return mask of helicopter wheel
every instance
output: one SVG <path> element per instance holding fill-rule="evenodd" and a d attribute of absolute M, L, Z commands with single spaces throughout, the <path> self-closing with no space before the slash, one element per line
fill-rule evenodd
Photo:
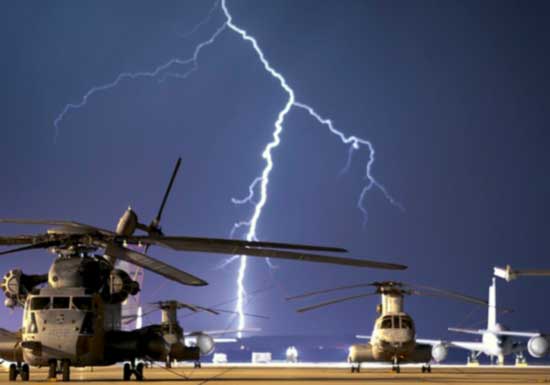
<path fill-rule="evenodd" d="M 194 368 L 201 368 L 202 366 L 201 367 L 201 362 L 199 361 L 195 361 L 194 366 Z"/>
<path fill-rule="evenodd" d="M 142 381 L 143 379 L 143 371 L 144 367 L 143 363 L 139 363 L 136 367 L 135 372 L 135 376 L 137 381 Z"/>
<path fill-rule="evenodd" d="M 9 381 L 15 381 L 17 377 L 17 368 L 15 364 L 10 364 L 9 369 Z"/>
<path fill-rule="evenodd" d="M 125 381 L 129 381 L 131 377 L 131 370 L 130 365 L 129 363 L 125 363 L 123 367 L 123 380 Z"/>
<path fill-rule="evenodd" d="M 56 378 L 57 370 L 57 363 L 55 360 L 51 360 L 50 362 L 49 360 L 48 371 L 48 379 L 52 379 Z"/>
<path fill-rule="evenodd" d="M 63 360 L 61 361 L 62 381 L 66 382 L 70 381 L 70 361 L 68 360 Z"/>
<path fill-rule="evenodd" d="M 23 364 L 21 367 L 20 373 L 22 381 L 29 381 L 30 373 L 29 365 L 27 364 Z"/>

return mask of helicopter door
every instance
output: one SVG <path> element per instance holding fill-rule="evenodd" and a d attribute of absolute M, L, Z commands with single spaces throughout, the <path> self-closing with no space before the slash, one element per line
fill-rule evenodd
<path fill-rule="evenodd" d="M 93 310 L 92 301 L 92 297 L 73 297 L 73 306 L 77 309 L 85 312 L 84 316 L 80 330 L 80 334 L 85 335 L 94 335 L 94 328 L 95 314 Z"/>

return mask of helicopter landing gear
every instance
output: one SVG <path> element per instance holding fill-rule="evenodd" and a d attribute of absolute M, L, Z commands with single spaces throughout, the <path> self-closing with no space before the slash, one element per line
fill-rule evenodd
<path fill-rule="evenodd" d="M 128 382 L 131 378 L 133 374 L 134 375 L 136 380 L 138 381 L 142 381 L 144 379 L 143 374 L 144 365 L 143 363 L 139 363 L 135 366 L 135 361 L 130 362 L 132 363 L 125 363 L 123 367 L 123 380 Z"/>
<path fill-rule="evenodd" d="M 400 373 L 400 369 L 399 362 L 397 358 L 394 358 L 394 360 L 392 366 L 392 371 L 394 371 L 396 373 Z"/>
<path fill-rule="evenodd" d="M 352 365 L 351 368 L 351 373 L 357 372 L 355 373 L 360 373 L 361 368 L 361 364 L 360 363 L 356 366 Z"/>
<path fill-rule="evenodd" d="M 48 379 L 56 379 L 58 373 L 62 375 L 62 381 L 66 382 L 70 381 L 70 360 L 65 359 L 60 361 L 59 362 L 59 368 L 57 360 L 50 360 L 48 364 Z"/>
<path fill-rule="evenodd" d="M 431 365 L 429 364 L 425 365 L 423 365 L 421 369 L 422 371 L 422 373 L 431 373 Z"/>
<path fill-rule="evenodd" d="M 527 362 L 525 357 L 523 354 L 523 352 L 518 352 L 520 353 L 516 354 L 515 361 L 515 365 L 518 366 L 527 366 Z"/>
<path fill-rule="evenodd" d="M 30 370 L 28 364 L 24 363 L 25 364 L 21 364 L 19 361 L 17 364 L 11 364 L 9 367 L 8 378 L 9 376 L 9 381 L 14 381 L 16 380 L 18 375 L 20 375 L 22 381 L 29 381 L 30 374 Z"/>
<path fill-rule="evenodd" d="M 202 366 L 201 367 L 201 362 L 199 361 L 195 361 L 194 364 L 194 368 L 201 368 Z"/>
<path fill-rule="evenodd" d="M 68 360 L 62 360 L 61 363 L 61 367 L 62 381 L 66 382 L 70 381 L 70 361 Z"/>
<path fill-rule="evenodd" d="M 50 362 L 49 360 L 48 371 L 48 379 L 52 379 L 56 378 L 57 370 L 57 363 L 55 360 L 51 360 Z"/>
<path fill-rule="evenodd" d="M 28 364 L 24 364 L 21 366 L 20 373 L 22 381 L 29 381 L 30 373 L 30 369 Z"/>
<path fill-rule="evenodd" d="M 467 356 L 467 366 L 479 366 L 479 364 L 478 355 L 474 352 L 473 352 Z"/>

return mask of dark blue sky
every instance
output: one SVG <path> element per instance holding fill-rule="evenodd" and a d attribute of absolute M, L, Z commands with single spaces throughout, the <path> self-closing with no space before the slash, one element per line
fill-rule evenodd
<path fill-rule="evenodd" d="M 302 111 L 294 109 L 288 117 L 269 186 L 269 199 L 258 227 L 259 239 L 344 246 L 355 256 L 395 261 L 411 266 L 403 273 L 278 261 L 273 272 L 259 259 L 252 260 L 246 279 L 247 290 L 274 287 L 253 299 L 246 310 L 272 316 L 271 320 L 248 324 L 262 327 L 265 333 L 301 333 L 370 332 L 377 300 L 369 299 L 299 316 L 282 297 L 312 289 L 372 280 L 395 279 L 437 286 L 486 297 L 493 265 L 510 264 L 519 267 L 548 267 L 549 232 L 548 121 L 550 55 L 548 49 L 550 6 L 547 2 L 329 1 L 227 1 L 235 22 L 258 39 L 268 59 L 288 80 L 300 100 L 313 106 L 347 134 L 371 139 L 377 150 L 373 173 L 407 209 L 403 212 L 389 204 L 380 192 L 374 190 L 364 201 L 370 216 L 366 228 L 355 204 L 364 182 L 365 149 L 357 153 L 348 174 L 338 174 L 346 162 L 347 147 Z M 228 30 L 200 54 L 198 71 L 187 79 L 144 79 L 123 81 L 117 88 L 92 95 L 84 108 L 67 114 L 55 143 L 53 121 L 67 103 L 78 103 L 90 87 L 111 82 L 120 72 L 149 71 L 173 57 L 188 58 L 197 43 L 209 37 L 224 20 L 219 11 L 191 37 L 181 37 L 207 16 L 211 1 L 130 2 L 10 1 L 4 2 L 0 15 L 2 135 L 0 143 L 1 217 L 67 218 L 111 228 L 129 204 L 148 222 L 156 211 L 175 158 L 183 156 L 183 166 L 163 219 L 165 233 L 227 237 L 233 223 L 250 217 L 251 206 L 235 207 L 230 198 L 246 196 L 249 183 L 260 173 L 264 165 L 261 154 L 287 96 L 261 66 L 250 45 Z M 150 253 L 211 282 L 207 288 L 180 287 L 149 273 L 145 279 L 144 301 L 171 297 L 208 306 L 235 297 L 236 264 L 217 270 L 224 257 L 153 249 Z M 530 279 L 507 284 L 499 281 L 498 300 L 517 311 L 501 320 L 512 328 L 548 329 L 548 310 L 541 306 L 550 287 L 550 279 Z M 471 307 L 442 300 L 412 298 L 406 308 L 416 318 L 420 335 L 427 337 L 447 336 L 447 325 L 479 326 L 486 313 L 479 309 L 468 318 Z M 2 258 L 0 270 L 19 266 L 30 273 L 46 271 L 52 256 L 40 251 Z M 219 328 L 231 323 L 225 318 L 198 316 L 189 319 L 188 328 Z M 15 328 L 21 316 L 2 308 L 0 326 Z M 36 229 L 3 225 L 1 233 L 25 233 Z"/>

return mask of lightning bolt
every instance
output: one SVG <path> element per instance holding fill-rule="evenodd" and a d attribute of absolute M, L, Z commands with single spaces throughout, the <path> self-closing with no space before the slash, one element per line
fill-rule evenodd
<path fill-rule="evenodd" d="M 213 13 L 212 9 L 216 9 L 220 6 L 226 21 L 206 40 L 196 46 L 192 56 L 186 59 L 173 58 L 150 71 L 120 73 L 112 82 L 102 85 L 93 87 L 86 92 L 79 103 L 67 104 L 54 122 L 55 132 L 55 139 L 59 134 L 59 126 L 69 112 L 84 107 L 92 95 L 114 88 L 124 80 L 143 78 L 158 78 L 162 81 L 169 77 L 185 79 L 198 69 L 198 59 L 202 49 L 214 43 L 220 34 L 226 30 L 236 33 L 244 41 L 251 45 L 263 67 L 268 74 L 278 81 L 280 87 L 287 95 L 286 102 L 279 112 L 275 122 L 271 141 L 266 144 L 262 153 L 262 157 L 265 163 L 260 176 L 256 177 L 248 187 L 248 195 L 241 199 L 232 198 L 233 204 L 253 204 L 253 213 L 249 220 L 236 222 L 233 227 L 230 235 L 234 236 L 237 231 L 243 228 L 247 229 L 245 237 L 248 241 L 257 240 L 257 227 L 268 198 L 269 177 L 274 167 L 273 150 L 279 147 L 286 117 L 292 109 L 298 109 L 306 112 L 321 125 L 326 127 L 332 134 L 339 138 L 342 144 L 349 146 L 347 162 L 342 172 L 347 172 L 351 164 L 354 153 L 364 147 L 368 152 L 368 160 L 365 167 L 365 185 L 362 190 L 357 201 L 357 207 L 362 212 L 365 224 L 368 219 L 368 212 L 364 203 L 368 192 L 377 188 L 391 204 L 404 211 L 403 207 L 373 175 L 372 170 L 375 160 L 375 149 L 370 141 L 354 136 L 347 136 L 341 131 L 336 128 L 331 120 L 323 117 L 310 105 L 297 101 L 295 92 L 283 75 L 272 66 L 265 56 L 256 39 L 245 30 L 235 24 L 232 16 L 228 9 L 226 0 L 217 0 L 206 18 L 190 31 L 194 32 L 208 22 Z M 247 295 L 244 284 L 247 267 L 247 256 L 236 255 L 229 259 L 222 267 L 234 261 L 240 260 L 237 278 L 237 301 L 235 309 L 239 316 L 239 329 L 245 329 L 244 304 Z M 177 71 L 178 66 L 191 66 L 182 73 Z"/>

